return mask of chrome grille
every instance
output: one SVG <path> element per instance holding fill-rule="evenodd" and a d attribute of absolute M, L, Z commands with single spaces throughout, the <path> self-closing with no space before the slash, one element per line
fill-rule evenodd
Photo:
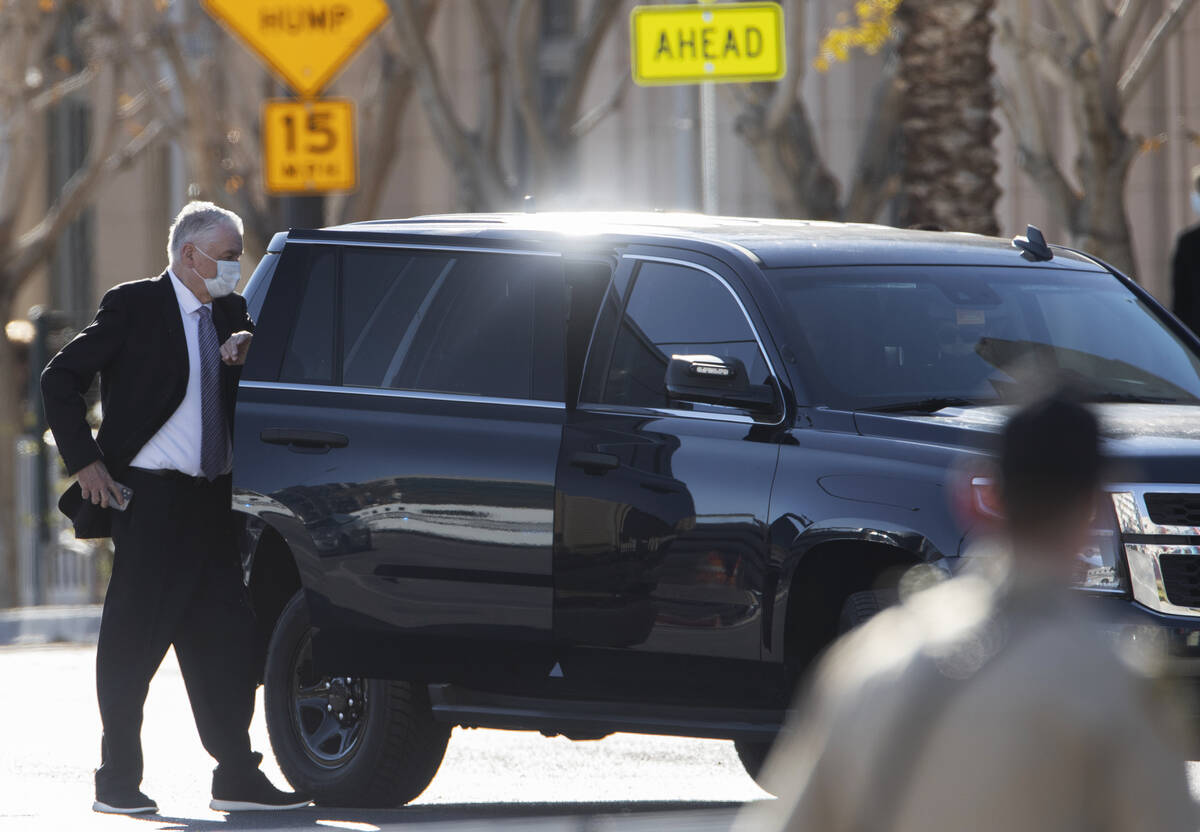
<path fill-rule="evenodd" d="M 1164 526 L 1200 526 L 1200 493 L 1147 493 L 1144 495 L 1147 511 L 1153 523 Z"/>
<path fill-rule="evenodd" d="M 1181 554 L 1161 554 L 1159 560 L 1164 588 L 1169 602 L 1177 606 L 1196 608 L 1200 607 L 1200 557 Z"/>

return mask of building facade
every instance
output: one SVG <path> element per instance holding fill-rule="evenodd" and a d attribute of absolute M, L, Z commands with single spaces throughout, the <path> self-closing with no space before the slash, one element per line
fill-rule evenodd
<path fill-rule="evenodd" d="M 706 210 L 727 215 L 774 216 L 769 189 L 752 153 L 737 132 L 738 92 L 727 85 L 644 88 L 626 82 L 619 105 L 580 140 L 569 175 L 556 193 L 536 194 L 539 208 Z M 100 295 L 113 284 L 159 273 L 166 266 L 165 238 L 170 219 L 194 190 L 184 148 L 168 139 L 103 185 L 92 207 L 62 242 L 55 262 L 23 291 L 18 309 L 44 304 L 78 315 L 93 309 Z M 1194 221 L 1188 198 L 1190 168 L 1200 162 L 1200 13 L 1193 13 L 1167 47 L 1163 60 L 1134 103 L 1129 122 L 1135 133 L 1154 139 L 1133 165 L 1127 193 L 1139 281 L 1161 300 L 1170 304 L 1170 259 L 1175 236 Z M 880 58 L 858 55 L 821 73 L 809 68 L 802 89 L 826 164 L 846 188 L 868 123 L 873 88 L 881 71 Z M 418 95 L 413 93 L 396 126 L 395 154 L 376 214 L 395 217 L 460 210 L 461 203 L 452 165 L 434 135 Z M 428 35 L 457 118 L 470 125 L 486 103 L 483 70 L 488 59 L 468 4 L 443 0 Z M 214 27 L 196 49 L 219 49 L 225 73 L 214 100 L 231 112 L 219 114 L 242 127 L 242 153 L 256 153 L 257 112 L 262 99 L 282 91 L 260 64 L 225 33 Z M 998 111 L 1001 199 L 996 212 L 1004 235 L 1022 234 L 1027 223 L 1039 225 L 1051 241 L 1067 241 L 1062 223 L 1017 163 L 1017 149 Z M 627 9 L 623 9 L 606 37 L 585 95 L 584 110 L 602 105 L 629 74 Z M 48 121 L 47 188 L 62 180 L 79 160 L 81 131 L 87 130 L 87 112 L 77 107 L 63 110 Z M 379 32 L 350 63 L 328 92 L 354 98 L 366 117 L 375 64 L 387 32 Z M 806 60 L 810 61 L 820 37 L 852 6 L 850 0 L 807 3 Z M 508 112 L 503 147 L 512 177 L 521 178 L 520 132 L 514 113 Z M 1051 89 L 1051 110 L 1061 120 L 1050 127 L 1068 165 L 1072 151 L 1067 109 Z M 326 198 L 326 221 L 340 220 L 345 196 Z M 1001 78 L 1011 69 L 998 47 L 995 60 Z M 248 249 L 243 271 L 248 274 L 261 252 Z M 1165 0 L 1154 0 L 1143 25 L 1149 26 Z M 243 178 L 237 187 L 260 188 L 254 178 Z M 188 113 L 189 118 L 202 120 L 218 114 Z M 198 5 L 175 13 L 200 14 Z M 206 196 L 228 204 L 221 193 Z"/>

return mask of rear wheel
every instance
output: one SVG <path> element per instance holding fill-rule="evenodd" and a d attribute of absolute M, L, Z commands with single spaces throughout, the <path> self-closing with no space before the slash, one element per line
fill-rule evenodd
<path fill-rule="evenodd" d="M 268 732 L 279 766 L 294 788 L 323 805 L 374 807 L 399 806 L 416 798 L 428 786 L 442 762 L 451 729 L 434 721 L 425 684 L 344 676 L 337 677 L 319 676 L 313 666 L 309 617 L 301 591 L 284 607 L 273 633 L 267 655 L 264 699 Z"/>

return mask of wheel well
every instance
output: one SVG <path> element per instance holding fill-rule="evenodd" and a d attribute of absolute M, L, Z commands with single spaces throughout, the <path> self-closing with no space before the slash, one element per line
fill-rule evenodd
<path fill-rule="evenodd" d="M 268 525 L 263 531 L 256 546 L 248 586 L 250 598 L 256 621 L 259 668 L 265 663 L 266 649 L 277 620 L 284 607 L 301 587 L 299 573 L 290 549 L 280 534 Z"/>
<path fill-rule="evenodd" d="M 850 541 L 838 541 L 819 545 L 804 555 L 790 581 L 785 621 L 784 654 L 794 677 L 801 673 L 838 634 L 839 616 L 847 597 L 861 590 L 895 588 L 905 571 L 921 561 L 912 553 L 887 544 Z"/>

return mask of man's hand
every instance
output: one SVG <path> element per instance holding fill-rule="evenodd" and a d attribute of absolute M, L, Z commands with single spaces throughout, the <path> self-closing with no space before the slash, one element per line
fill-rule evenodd
<path fill-rule="evenodd" d="M 105 508 L 121 504 L 122 500 L 119 492 L 119 488 L 111 477 L 103 461 L 97 460 L 79 470 L 76 475 L 81 488 L 83 499 Z"/>
<path fill-rule="evenodd" d="M 221 359 L 226 365 L 235 366 L 244 364 L 252 339 L 252 332 L 242 331 L 232 334 L 226 342 L 220 348 Z"/>

